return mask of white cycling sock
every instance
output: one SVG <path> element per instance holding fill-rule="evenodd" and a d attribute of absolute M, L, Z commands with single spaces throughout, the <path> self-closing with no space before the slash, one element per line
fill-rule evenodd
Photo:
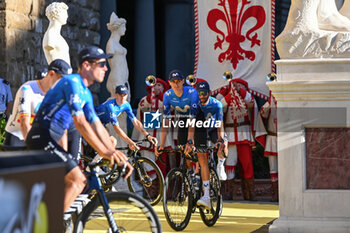
<path fill-rule="evenodd" d="M 204 196 L 210 197 L 209 196 L 209 192 L 210 184 L 208 179 L 207 181 L 203 181 Z"/>
<path fill-rule="evenodd" d="M 225 160 L 225 157 L 224 159 L 218 158 L 218 165 L 221 166 L 224 164 Z"/>

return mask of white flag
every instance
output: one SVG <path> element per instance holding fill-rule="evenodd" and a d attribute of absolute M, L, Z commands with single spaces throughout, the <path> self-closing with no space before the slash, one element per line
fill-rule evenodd
<path fill-rule="evenodd" d="M 266 78 L 267 74 L 271 73 L 274 61 L 274 0 L 194 0 L 195 12 L 196 49 L 194 73 L 198 78 L 202 78 L 208 81 L 213 91 L 229 83 L 222 78 L 222 74 L 227 71 L 231 71 L 234 78 L 240 78 L 247 81 L 250 89 L 258 93 L 268 96 L 269 90 L 266 84 Z"/>

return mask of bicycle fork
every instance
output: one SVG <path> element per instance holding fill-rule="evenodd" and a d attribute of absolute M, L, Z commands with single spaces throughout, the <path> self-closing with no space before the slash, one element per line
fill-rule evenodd
<path fill-rule="evenodd" d="M 140 182 L 145 186 L 148 188 L 151 187 L 152 183 L 152 181 L 150 177 L 148 175 L 145 169 L 143 164 L 141 164 L 135 159 L 134 163 L 134 167 L 137 172 L 139 176 Z"/>
<path fill-rule="evenodd" d="M 114 218 L 113 215 L 112 211 L 108 203 L 107 197 L 106 196 L 102 188 L 102 186 L 101 182 L 96 173 L 97 172 L 92 172 L 91 176 L 89 177 L 89 181 L 90 189 L 95 189 L 97 192 L 100 202 L 102 205 L 108 221 L 110 228 L 109 233 L 111 229 L 112 230 L 111 233 L 119 233 L 119 230 Z"/>

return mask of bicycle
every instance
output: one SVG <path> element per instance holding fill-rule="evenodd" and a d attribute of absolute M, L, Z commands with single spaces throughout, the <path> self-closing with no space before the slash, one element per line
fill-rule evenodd
<path fill-rule="evenodd" d="M 65 219 L 71 217 L 73 222 L 73 233 L 92 232 L 111 232 L 115 233 L 120 232 L 143 232 L 148 231 L 157 233 L 162 231 L 161 225 L 157 215 L 149 203 L 134 193 L 124 192 L 111 192 L 105 193 L 104 188 L 100 180 L 98 171 L 100 166 L 106 166 L 105 159 L 101 159 L 97 162 L 93 161 L 90 157 L 82 156 L 82 159 L 88 163 L 84 172 L 88 180 L 88 189 L 84 192 L 85 196 L 81 195 L 77 199 L 72 206 L 75 207 L 70 213 L 66 213 Z M 124 174 L 126 166 L 119 168 L 115 166 L 112 169 L 113 173 L 116 168 L 121 177 Z"/>
<path fill-rule="evenodd" d="M 152 232 L 157 233 L 162 232 L 162 228 L 160 222 L 156 213 L 148 202 L 134 193 L 126 192 L 105 192 L 101 182 L 101 177 L 105 176 L 105 173 L 98 172 L 103 168 L 109 166 L 109 161 L 105 159 L 94 160 L 90 157 L 81 154 L 81 160 L 85 162 L 86 166 L 83 171 L 87 178 L 88 182 L 88 186 L 81 195 L 79 195 L 64 216 L 64 220 L 72 219 L 72 224 L 68 227 L 68 232 L 80 233 L 85 232 L 101 232 L 115 233 L 131 231 L 132 232 Z M 0 145 L 0 151 L 27 151 L 27 147 L 8 146 Z M 112 173 L 119 173 L 118 180 L 122 177 L 125 172 L 126 166 L 119 167 L 115 163 L 111 170 Z"/>
<path fill-rule="evenodd" d="M 163 195 L 164 183 L 164 178 L 160 169 L 156 163 L 149 159 L 141 156 L 138 152 L 140 150 L 133 150 L 128 152 L 128 157 L 130 162 L 134 168 L 134 172 L 127 180 L 128 187 L 129 191 L 137 194 L 145 199 L 153 206 L 157 204 L 161 201 Z M 116 169 L 113 173 L 107 167 L 103 167 L 104 173 L 100 175 L 102 184 L 106 191 L 111 190 L 114 183 L 116 183 L 120 176 L 120 175 Z M 141 145 L 144 142 L 150 142 L 146 139 L 135 142 L 137 146 Z M 117 150 L 128 150 L 128 147 L 118 147 Z M 152 146 L 151 142 L 147 150 Z"/>
<path fill-rule="evenodd" d="M 184 154 L 184 150 L 180 147 L 175 150 L 181 153 L 181 160 L 179 168 L 173 168 L 167 175 L 165 181 L 165 186 L 163 196 L 163 209 L 168 223 L 175 231 L 181 231 L 185 229 L 190 221 L 191 215 L 195 212 L 197 207 L 196 203 L 203 194 L 203 189 L 196 190 L 193 184 L 193 180 L 192 175 L 188 172 L 185 161 L 186 159 L 195 162 L 199 161 L 198 160 L 195 153 L 189 156 Z M 214 147 L 208 147 L 208 153 L 209 151 L 208 161 L 210 177 L 210 197 L 212 206 L 210 210 L 200 207 L 199 210 L 202 221 L 209 227 L 214 225 L 222 213 L 223 201 L 221 191 L 221 184 L 215 169 L 214 151 Z M 202 187 L 202 181 L 200 180 L 200 187 Z"/>

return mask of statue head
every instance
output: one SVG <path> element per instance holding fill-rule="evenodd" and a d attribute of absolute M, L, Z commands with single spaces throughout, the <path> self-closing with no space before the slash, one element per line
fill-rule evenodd
<path fill-rule="evenodd" d="M 112 31 L 116 30 L 121 26 L 126 24 L 126 20 L 123 18 L 118 18 L 118 17 L 113 11 L 110 17 L 110 22 L 106 24 L 108 25 L 107 26 L 108 30 Z"/>
<path fill-rule="evenodd" d="M 61 24 L 65 24 L 68 17 L 68 12 L 67 14 L 68 7 L 65 3 L 61 2 L 52 2 L 46 9 L 46 15 L 50 21 L 55 20 L 61 20 Z"/>

